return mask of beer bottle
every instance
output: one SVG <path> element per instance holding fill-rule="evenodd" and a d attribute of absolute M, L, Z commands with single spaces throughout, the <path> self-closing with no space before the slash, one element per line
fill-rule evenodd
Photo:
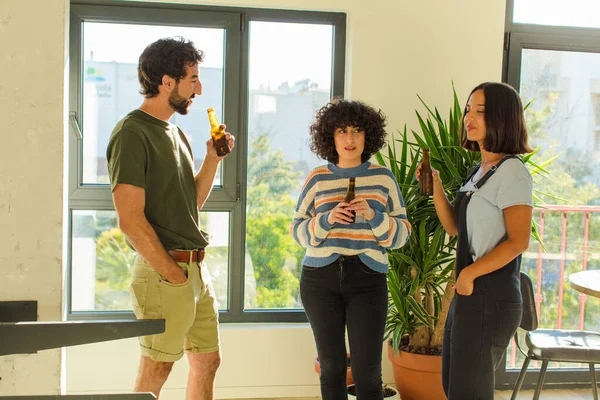
<path fill-rule="evenodd" d="M 430 153 L 429 149 L 423 149 L 423 157 L 421 169 L 420 174 L 420 194 L 426 196 L 431 196 L 433 193 L 433 178 L 431 166 L 430 161 Z"/>
<path fill-rule="evenodd" d="M 218 156 L 224 156 L 230 152 L 229 146 L 225 134 L 224 129 L 222 129 L 220 125 L 215 112 L 213 108 L 207 108 L 208 116 L 211 127 L 211 136 Z"/>
<path fill-rule="evenodd" d="M 349 177 L 349 182 L 347 194 L 344 200 L 344 201 L 348 203 L 354 199 L 355 199 L 355 177 Z M 351 211 L 352 213 L 352 222 L 356 222 L 355 221 L 356 214 L 355 211 Z"/>

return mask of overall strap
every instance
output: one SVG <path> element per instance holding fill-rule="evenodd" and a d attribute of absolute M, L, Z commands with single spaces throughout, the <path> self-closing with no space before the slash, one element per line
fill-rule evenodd
<path fill-rule="evenodd" d="M 504 157 L 496 164 L 497 165 L 492 166 L 488 172 L 476 183 L 473 184 L 474 188 L 473 190 L 468 193 L 469 196 L 475 191 L 483 186 L 487 181 L 495 172 L 506 160 L 516 158 L 520 160 L 522 162 L 521 158 L 516 155 L 508 155 Z"/>

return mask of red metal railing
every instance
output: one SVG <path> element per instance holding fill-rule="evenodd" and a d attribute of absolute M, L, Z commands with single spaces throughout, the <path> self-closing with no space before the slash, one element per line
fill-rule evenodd
<path fill-rule="evenodd" d="M 567 232 L 568 214 L 579 214 L 584 213 L 583 225 L 582 264 L 581 269 L 586 271 L 588 262 L 588 251 L 590 220 L 591 214 L 596 213 L 600 213 L 600 206 L 559 206 L 552 205 L 534 209 L 534 213 L 539 213 L 539 234 L 543 241 L 546 222 L 546 214 L 551 213 L 561 213 L 561 230 L 559 259 L 558 306 L 556 324 L 556 328 L 561 329 L 563 325 L 562 317 L 565 274 L 565 265 L 567 258 Z M 542 303 L 543 299 L 542 292 L 542 278 L 543 274 L 542 270 L 544 257 L 544 252 L 541 245 L 538 245 L 536 269 L 536 278 L 534 284 L 536 288 L 535 299 L 535 303 L 538 316 L 541 315 Z M 585 324 L 585 304 L 588 297 L 584 294 L 579 294 L 579 329 L 583 331 Z M 516 350 L 516 346 L 513 339 L 510 351 L 511 356 L 509 362 L 510 368 L 517 368 L 516 362 L 517 358 Z"/>

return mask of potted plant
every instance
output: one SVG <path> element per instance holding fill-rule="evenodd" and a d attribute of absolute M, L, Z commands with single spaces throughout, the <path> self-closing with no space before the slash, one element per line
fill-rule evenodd
<path fill-rule="evenodd" d="M 400 399 L 398 391 L 394 388 L 384 384 L 383 387 L 383 395 L 384 399 L 389 400 L 398 400 Z M 353 400 L 357 399 L 356 393 L 356 389 L 354 384 L 351 384 L 347 386 L 348 398 L 349 400 Z"/>
<path fill-rule="evenodd" d="M 448 120 L 444 120 L 436 108 L 432 109 L 419 97 L 428 112 L 425 118 L 416 110 L 421 132 L 412 131 L 414 141 L 409 141 L 406 126 L 399 139 L 393 139 L 401 144 L 399 154 L 393 143 L 387 147 L 387 156 L 382 153 L 375 154 L 379 163 L 391 169 L 398 183 L 406 206 L 408 220 L 414 229 L 407 244 L 399 249 L 388 250 L 389 261 L 388 284 L 390 303 L 386 324 L 386 338 L 389 344 L 388 355 L 393 364 L 395 381 L 402 400 L 445 399 L 441 382 L 441 348 L 445 322 L 454 292 L 452 288 L 456 239 L 447 235 L 436 214 L 432 199 L 420 195 L 415 175 L 421 156 L 422 149 L 429 147 L 432 167 L 439 171 L 447 197 L 452 202 L 455 194 L 468 172 L 480 159 L 480 153 L 467 151 L 460 144 L 462 108 L 453 87 L 454 97 Z M 532 159 L 534 152 L 522 158 L 532 174 L 545 173 L 544 167 L 556 157 L 538 166 Z M 539 241 L 536 226 L 532 222 L 532 237 Z"/>

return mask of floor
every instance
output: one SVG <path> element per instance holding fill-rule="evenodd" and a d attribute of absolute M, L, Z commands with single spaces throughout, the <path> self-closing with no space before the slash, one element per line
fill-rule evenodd
<path fill-rule="evenodd" d="M 543 390 L 539 400 L 593 400 L 591 389 L 574 389 L 572 390 Z M 513 391 L 496 391 L 495 400 L 509 400 Z M 245 399 L 248 400 L 316 400 L 321 398 L 319 397 L 306 397 L 302 398 L 291 398 L 269 399 Z M 532 399 L 533 395 L 533 391 L 521 391 L 518 396 L 518 400 Z"/>
<path fill-rule="evenodd" d="M 591 389 L 572 389 L 568 390 L 542 390 L 540 400 L 593 400 Z M 495 400 L 510 400 L 512 393 L 512 391 L 496 391 Z M 534 391 L 523 391 L 519 393 L 518 400 L 532 399 Z"/>

